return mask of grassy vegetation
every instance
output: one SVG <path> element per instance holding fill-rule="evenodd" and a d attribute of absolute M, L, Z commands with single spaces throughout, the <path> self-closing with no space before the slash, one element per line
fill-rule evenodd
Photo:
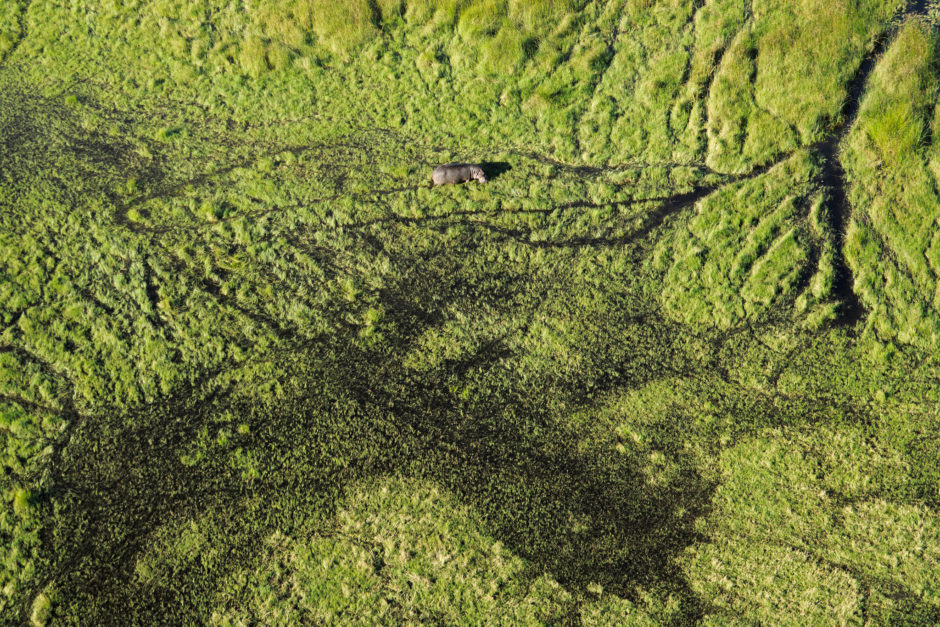
<path fill-rule="evenodd" d="M 21 2 L 16 1 L 7 3 L 0 11 L 0 61 L 4 58 L 8 52 L 12 50 L 21 38 L 21 28 L 20 21 L 22 17 L 23 6 Z"/>
<path fill-rule="evenodd" d="M 112 621 L 228 624 L 349 623 L 542 624 L 932 624 L 940 622 L 938 304 L 937 42 L 928 7 L 889 0 L 845 2 L 451 0 L 350 2 L 31 2 L 0 7 L 0 623 L 93 624 Z M 431 188 L 431 167 L 454 159 L 483 162 L 491 183 Z"/>
<path fill-rule="evenodd" d="M 848 257 L 857 275 L 856 288 L 868 307 L 875 313 L 870 319 L 870 327 L 881 338 L 933 349 L 940 340 L 940 305 L 937 278 L 940 273 L 940 240 L 936 236 L 936 222 L 940 214 L 940 199 L 937 194 L 938 154 L 933 142 L 938 118 L 937 40 L 933 32 L 912 21 L 903 28 L 874 71 L 860 111 L 859 122 L 847 140 L 847 161 L 853 184 L 853 201 L 860 210 L 854 213 L 846 235 Z"/>
<path fill-rule="evenodd" d="M 810 198 L 817 169 L 806 152 L 801 151 L 763 174 L 740 183 L 729 183 L 699 203 L 696 215 L 689 221 L 686 234 L 681 231 L 659 245 L 657 265 L 668 268 L 665 277 L 663 299 L 666 309 L 674 316 L 690 323 L 710 324 L 727 330 L 743 321 L 765 319 L 769 311 L 779 311 L 781 303 L 794 300 L 795 293 L 802 287 L 798 281 L 810 272 L 812 235 L 808 219 Z M 828 294 L 821 293 L 804 295 L 815 300 Z"/>
<path fill-rule="evenodd" d="M 715 78 L 707 100 L 709 149 L 708 164 L 722 170 L 741 171 L 753 162 L 766 163 L 777 155 L 821 140 L 841 122 L 840 113 L 845 94 L 832 85 L 847 85 L 855 74 L 866 50 L 871 49 L 884 24 L 903 4 L 896 2 L 835 2 L 822 6 L 814 2 L 780 3 L 770 2 L 743 9 L 737 34 L 726 44 L 717 44 L 721 62 L 715 70 Z M 719 28 L 727 30 L 731 26 L 719 22 Z"/>

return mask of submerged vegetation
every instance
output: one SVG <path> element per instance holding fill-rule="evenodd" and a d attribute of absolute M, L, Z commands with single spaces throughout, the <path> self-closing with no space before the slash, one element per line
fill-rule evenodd
<path fill-rule="evenodd" d="M 940 624 L 940 237 L 937 3 L 893 0 L 430 1 L 54 2 L 18 0 L 0 6 L 0 616 L 4 624 L 192 623 L 243 624 L 507 623 L 520 624 Z M 483 163 L 490 183 L 431 188 L 432 167 L 455 160 Z"/>

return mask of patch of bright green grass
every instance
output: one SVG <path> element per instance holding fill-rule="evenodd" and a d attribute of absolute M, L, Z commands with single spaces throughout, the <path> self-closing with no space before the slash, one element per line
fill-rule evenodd
<path fill-rule="evenodd" d="M 935 234 L 940 203 L 930 169 L 931 157 L 925 150 L 925 141 L 931 137 L 938 85 L 936 71 L 936 37 L 916 21 L 909 21 L 902 29 L 873 72 L 869 88 L 862 103 L 858 123 L 849 136 L 845 148 L 848 173 L 853 183 L 851 198 L 856 211 L 846 235 L 846 255 L 855 273 L 856 290 L 872 313 L 868 322 L 880 338 L 926 347 L 934 347 L 940 339 L 940 317 L 937 298 L 940 272 Z"/>
<path fill-rule="evenodd" d="M 21 31 L 21 21 L 23 18 L 24 4 L 18 0 L 14 0 L 3 4 L 5 5 L 0 8 L 0 62 L 2 62 L 7 53 L 14 48 L 21 38 L 23 34 Z"/>
<path fill-rule="evenodd" d="M 795 296 L 799 278 L 809 260 L 808 236 L 802 223 L 806 215 L 815 167 L 807 153 L 801 153 L 763 174 L 743 182 L 729 185 L 701 201 L 687 226 L 661 245 L 657 253 L 657 263 L 666 271 L 662 299 L 669 312 L 680 320 L 729 328 L 744 319 L 756 320 L 773 306 L 779 309 Z"/>
<path fill-rule="evenodd" d="M 824 7 L 811 2 L 773 2 L 759 4 L 746 14 L 745 21 L 721 58 L 708 98 L 708 164 L 722 171 L 743 171 L 752 163 L 765 163 L 781 152 L 819 141 L 838 124 L 845 91 L 829 88 L 833 83 L 847 86 L 859 65 L 862 51 L 872 48 L 874 40 L 883 30 L 885 21 L 901 6 L 899 2 L 832 3 Z"/>

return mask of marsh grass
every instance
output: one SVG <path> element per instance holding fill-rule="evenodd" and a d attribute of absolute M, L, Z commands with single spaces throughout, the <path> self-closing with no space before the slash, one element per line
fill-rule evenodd
<path fill-rule="evenodd" d="M 337 525 L 305 540 L 276 534 L 265 541 L 264 557 L 255 570 L 236 573 L 220 594 L 218 606 L 226 609 L 213 616 L 214 624 L 234 624 L 260 614 L 275 622 L 293 622 L 307 615 L 324 624 L 365 621 L 445 620 L 477 624 L 494 620 L 527 623 L 544 622 L 567 612 L 572 597 L 553 580 L 544 576 L 521 586 L 526 575 L 524 562 L 486 534 L 484 527 L 471 510 L 432 484 L 414 481 L 389 479 L 352 486 L 336 513 Z M 236 600 L 248 586 L 251 606 L 240 607 Z M 265 592 L 265 583 L 273 578 L 281 587 Z M 466 550 L 454 551 L 455 542 L 462 542 Z M 292 601 L 286 605 L 278 596 L 286 594 Z"/>
<path fill-rule="evenodd" d="M 865 436 L 853 428 L 829 433 L 815 430 L 807 432 L 770 431 L 757 440 L 740 442 L 720 457 L 728 478 L 715 496 L 718 527 L 715 541 L 688 552 L 688 567 L 712 573 L 701 581 L 702 590 L 722 608 L 748 620 L 794 623 L 804 620 L 855 620 L 863 614 L 883 624 L 906 619 L 919 613 L 910 604 L 929 569 L 905 575 L 908 560 L 893 552 L 911 543 L 910 534 L 925 533 L 934 538 L 938 532 L 928 508 L 903 506 L 896 510 L 881 498 L 871 499 L 869 495 L 904 493 L 907 470 L 900 456 L 883 453 L 865 442 Z M 864 554 L 899 560 L 889 585 L 898 592 L 895 598 L 878 593 L 876 604 L 865 607 L 865 586 L 859 583 L 872 574 Z M 785 599 L 758 596 L 753 593 L 770 583 L 773 588 L 803 590 Z M 886 536 L 873 531 L 886 516 L 896 521 Z M 809 543 L 806 534 L 806 526 L 829 530 Z M 841 459 L 851 459 L 853 467 L 864 470 L 861 474 L 845 473 Z M 935 547 L 937 538 L 926 541 Z M 866 504 L 853 506 L 860 498 Z M 821 439 L 828 444 L 816 446 Z"/>
<path fill-rule="evenodd" d="M 926 347 L 940 342 L 940 320 L 935 300 L 938 267 L 933 260 L 934 225 L 940 204 L 928 165 L 930 157 L 924 151 L 933 138 L 931 125 L 936 105 L 937 79 L 936 36 L 917 21 L 913 20 L 905 24 L 873 73 L 870 87 L 862 103 L 858 124 L 847 140 L 847 160 L 853 180 L 853 201 L 860 209 L 847 235 L 847 250 L 857 276 L 858 288 L 868 305 L 882 314 L 871 319 L 872 326 L 880 336 Z"/>
<path fill-rule="evenodd" d="M 682 320 L 728 328 L 746 320 L 758 320 L 783 300 L 795 298 L 800 276 L 810 273 L 809 235 L 804 226 L 816 168 L 807 153 L 802 153 L 770 169 L 767 173 L 748 181 L 728 186 L 705 199 L 698 206 L 696 215 L 670 239 L 659 244 L 655 263 L 665 273 L 663 301 L 670 313 Z"/>
<path fill-rule="evenodd" d="M 936 512 L 940 454 L 931 438 L 939 396 L 933 350 L 940 239 L 934 233 L 938 122 L 933 34 L 914 23 L 902 27 L 869 78 L 857 121 L 844 102 L 876 40 L 889 29 L 899 2 L 651 2 L 393 1 L 341 3 L 286 1 L 237 3 L 149 2 L 132 12 L 119 3 L 32 3 L 0 72 L 0 440 L 2 446 L 0 610 L 24 623 L 45 594 L 55 621 L 219 623 L 485 622 L 496 614 L 511 622 L 690 623 L 939 622 Z M 453 159 L 485 163 L 492 182 L 431 189 L 430 169 Z M 857 330 L 843 320 L 837 296 L 845 252 L 866 310 Z M 844 165 L 852 184 L 853 220 L 837 205 L 830 156 Z M 834 147 L 854 119 L 841 152 Z"/>
<path fill-rule="evenodd" d="M 861 61 L 863 51 L 871 49 L 885 22 L 900 6 L 899 2 L 832 3 L 822 9 L 813 3 L 798 3 L 769 3 L 745 17 L 739 31 L 721 56 L 708 102 L 709 165 L 721 170 L 740 171 L 750 163 L 764 163 L 799 144 L 806 145 L 818 142 L 838 124 L 845 92 L 826 88 L 830 81 L 847 86 Z"/>
<path fill-rule="evenodd" d="M 23 35 L 21 25 L 23 18 L 22 14 L 24 9 L 22 2 L 15 0 L 4 4 L 0 9 L 0 63 L 4 58 L 16 45 L 20 40 Z"/>

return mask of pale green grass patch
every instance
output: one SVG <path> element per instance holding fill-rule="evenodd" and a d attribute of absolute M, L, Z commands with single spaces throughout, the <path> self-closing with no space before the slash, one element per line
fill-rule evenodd
<path fill-rule="evenodd" d="M 211 624 L 230 625 L 256 622 L 293 622 L 306 617 L 320 624 L 374 624 L 378 622 L 421 622 L 430 618 L 464 624 L 541 624 L 555 620 L 569 610 L 572 595 L 548 576 L 528 573 L 526 563 L 486 534 L 473 512 L 430 483 L 385 479 L 353 485 L 326 530 L 303 538 L 274 534 L 258 549 L 261 561 L 257 569 L 235 573 L 216 603 L 221 609 L 212 616 Z M 623 613 L 644 616 L 637 606 L 597 590 L 597 600 L 580 610 L 595 624 L 606 624 Z M 236 609 L 229 603 L 248 593 L 249 604 Z"/>
<path fill-rule="evenodd" d="M 756 319 L 773 306 L 784 306 L 785 301 L 796 296 L 793 291 L 808 259 L 808 235 L 804 226 L 796 226 L 804 219 L 815 167 L 807 154 L 801 153 L 765 173 L 745 182 L 729 185 L 697 203 L 696 213 L 671 241 L 664 241 L 657 249 L 655 263 L 666 272 L 662 300 L 668 311 L 678 319 L 727 328 L 744 319 Z"/>
<path fill-rule="evenodd" d="M 41 627 L 47 624 L 52 609 L 52 605 L 48 596 L 43 591 L 35 597 L 31 606 L 30 619 L 30 625 L 33 627 Z"/>
<path fill-rule="evenodd" d="M 897 621 L 911 612 L 926 615 L 940 610 L 940 590 L 936 587 L 940 525 L 930 508 L 889 503 L 884 497 L 905 493 L 906 464 L 895 452 L 876 449 L 856 429 L 844 427 L 833 430 L 801 432 L 772 432 L 737 445 L 720 456 L 723 479 L 714 502 L 716 509 L 706 526 L 714 542 L 690 548 L 684 561 L 693 587 L 748 621 L 805 622 L 816 612 L 848 623 L 860 620 L 861 597 L 894 593 L 897 603 L 881 608 L 882 620 Z"/>
<path fill-rule="evenodd" d="M 853 184 L 851 198 L 859 213 L 847 229 L 846 256 L 856 276 L 857 290 L 873 313 L 868 320 L 871 327 L 882 339 L 894 339 L 924 347 L 934 347 L 940 340 L 940 315 L 936 306 L 939 274 L 932 242 L 940 213 L 940 202 L 929 166 L 931 157 L 924 154 L 923 145 L 935 112 L 938 81 L 936 74 L 936 38 L 918 22 L 912 21 L 904 25 L 873 73 L 869 89 L 862 103 L 858 123 L 848 138 L 845 154 L 847 170 Z"/>
<path fill-rule="evenodd" d="M 735 538 L 697 547 L 694 556 L 689 558 L 689 574 L 697 577 L 692 589 L 710 600 L 715 613 L 702 621 L 703 625 L 725 625 L 730 623 L 722 615 L 736 617 L 732 624 L 766 624 L 785 625 L 830 624 L 861 624 L 863 598 L 858 582 L 839 570 L 821 565 L 802 551 Z"/>

